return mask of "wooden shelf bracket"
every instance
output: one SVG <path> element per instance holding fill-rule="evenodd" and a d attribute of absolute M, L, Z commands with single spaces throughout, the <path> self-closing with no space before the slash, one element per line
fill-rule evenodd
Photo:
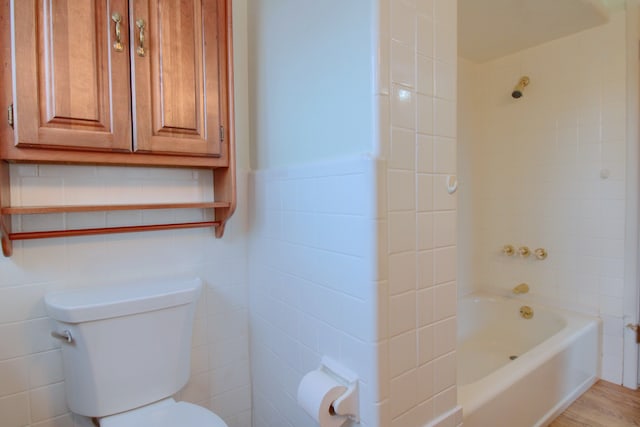
<path fill-rule="evenodd" d="M 7 163 L 0 160 L 0 237 L 3 254 L 7 257 L 11 256 L 13 252 L 13 245 L 10 237 L 12 224 L 10 215 L 2 213 L 2 209 L 9 204 L 10 189 L 9 182 L 9 167 Z"/>

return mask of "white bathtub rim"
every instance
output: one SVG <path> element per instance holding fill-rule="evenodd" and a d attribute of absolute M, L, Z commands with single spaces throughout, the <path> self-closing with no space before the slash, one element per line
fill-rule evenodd
<path fill-rule="evenodd" d="M 580 337 L 588 333 L 590 329 L 598 327 L 596 323 L 580 331 L 569 331 L 563 330 L 519 357 L 513 362 L 501 367 L 484 377 L 470 384 L 458 386 L 458 401 L 463 406 L 465 415 L 469 415 L 501 393 L 505 391 L 513 385 L 513 378 L 519 378 L 544 364 L 559 353 L 565 350 Z M 491 383 L 491 391 L 487 393 L 486 383 Z"/>
<path fill-rule="evenodd" d="M 458 402 L 463 406 L 465 415 L 469 415 L 499 394 L 507 390 L 513 383 L 513 378 L 519 378 L 539 367 L 561 352 L 565 350 L 580 337 L 588 333 L 596 327 L 598 336 L 601 323 L 599 318 L 553 308 L 549 310 L 558 313 L 567 321 L 567 325 L 561 330 L 521 355 L 515 360 L 501 367 L 487 375 L 469 384 L 459 385 L 458 390 Z M 498 296 L 485 293 L 468 294 L 464 299 L 489 299 L 495 301 L 503 300 L 511 304 L 515 301 L 511 298 Z M 487 384 L 491 384 L 490 392 L 487 394 Z"/>

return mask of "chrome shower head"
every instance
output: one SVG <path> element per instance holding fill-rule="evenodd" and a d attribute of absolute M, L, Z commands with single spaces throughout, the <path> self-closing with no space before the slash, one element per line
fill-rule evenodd
<path fill-rule="evenodd" d="M 519 81 L 512 93 L 512 97 L 516 99 L 517 99 L 523 96 L 523 91 L 526 86 L 530 83 L 530 80 L 528 76 L 523 76 Z"/>

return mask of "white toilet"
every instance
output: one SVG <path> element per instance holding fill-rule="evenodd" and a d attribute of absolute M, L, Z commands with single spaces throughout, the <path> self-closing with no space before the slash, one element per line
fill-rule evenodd
<path fill-rule="evenodd" d="M 129 285 L 71 290 L 48 294 L 45 298 L 47 312 L 57 323 L 52 335 L 61 340 L 67 402 L 72 412 L 93 418 L 103 427 L 228 427 L 221 418 L 205 408 L 187 402 L 177 402 L 171 397 L 187 383 L 190 373 L 191 341 L 196 302 L 202 287 L 199 279 L 180 281 L 139 283 Z"/>

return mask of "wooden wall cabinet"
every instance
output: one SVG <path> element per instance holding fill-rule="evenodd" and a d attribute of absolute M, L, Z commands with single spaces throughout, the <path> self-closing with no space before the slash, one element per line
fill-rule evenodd
<path fill-rule="evenodd" d="M 231 0 L 0 0 L 0 70 L 1 100 L 8 113 L 8 120 L 0 123 L 0 161 L 5 162 L 44 162 L 209 168 L 214 170 L 216 235 L 221 235 L 226 221 L 235 208 L 235 158 L 234 154 L 231 22 Z M 8 207 L 8 166 L 0 167 L 0 227 L 3 237 L 3 247 L 12 237 L 9 214 L 20 213 L 19 207 Z"/>

